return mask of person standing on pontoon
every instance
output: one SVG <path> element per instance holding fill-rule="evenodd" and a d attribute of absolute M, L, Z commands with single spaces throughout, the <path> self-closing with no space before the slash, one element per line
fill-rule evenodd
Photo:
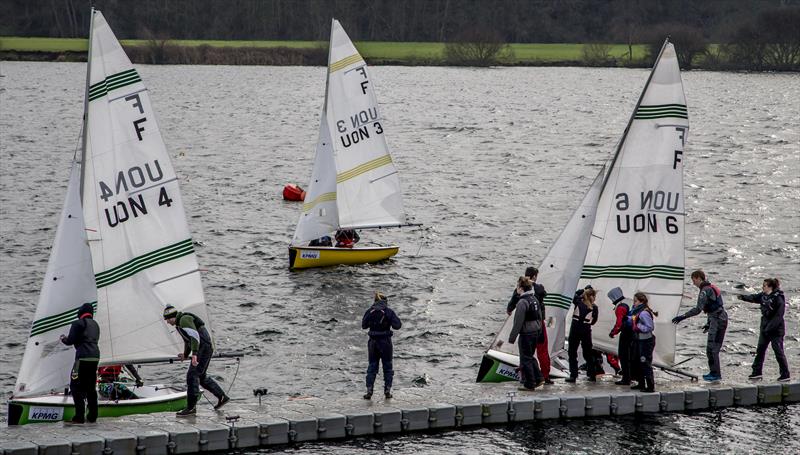
<path fill-rule="evenodd" d="M 752 367 L 752 373 L 748 378 L 753 380 L 762 378 L 762 370 L 767 348 L 771 343 L 779 367 L 780 375 L 777 382 L 786 382 L 790 380 L 790 373 L 786 356 L 784 350 L 785 323 L 784 316 L 786 304 L 784 295 L 777 278 L 768 278 L 763 281 L 761 293 L 746 295 L 738 295 L 737 298 L 744 301 L 759 304 L 761 313 L 760 329 L 756 355 Z"/>

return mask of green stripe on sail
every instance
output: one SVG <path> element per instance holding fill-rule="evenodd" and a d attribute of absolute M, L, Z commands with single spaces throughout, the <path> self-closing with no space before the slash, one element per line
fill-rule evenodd
<path fill-rule="evenodd" d="M 329 69 L 329 73 L 332 73 L 342 69 L 352 64 L 363 61 L 363 58 L 358 53 L 353 55 L 349 56 L 331 64 L 330 63 Z"/>
<path fill-rule="evenodd" d="M 556 307 L 564 309 L 568 309 L 572 303 L 572 299 L 568 297 L 558 294 L 547 294 L 544 299 L 545 306 L 549 306 Z"/>
<path fill-rule="evenodd" d="M 191 238 L 186 240 L 167 246 L 130 260 L 109 270 L 95 274 L 96 286 L 99 289 L 129 277 L 143 270 L 193 253 L 194 251 Z"/>
<path fill-rule="evenodd" d="M 329 193 L 324 193 L 319 196 L 312 201 L 303 204 L 303 211 L 306 212 L 310 211 L 313 207 L 320 203 L 332 201 L 336 201 L 336 192 L 327 192 Z"/>
<path fill-rule="evenodd" d="M 358 176 L 369 171 L 392 163 L 392 159 L 390 155 L 386 154 L 378 158 L 369 161 L 347 171 L 341 173 L 337 175 L 337 184 Z"/>
<path fill-rule="evenodd" d="M 37 320 L 32 325 L 30 336 L 35 336 L 70 324 L 78 319 L 79 307 L 73 309 Z M 95 301 L 91 303 L 95 311 L 97 310 L 97 302 Z"/>
<path fill-rule="evenodd" d="M 686 105 L 681 104 L 664 104 L 660 105 L 643 105 L 638 107 L 634 119 L 647 119 L 666 118 L 670 117 L 688 119 L 688 113 Z"/>
<path fill-rule="evenodd" d="M 89 93 L 89 102 L 104 96 L 111 91 L 137 82 L 141 82 L 141 79 L 135 69 L 131 69 L 107 77 L 103 80 L 90 86 Z"/>
<path fill-rule="evenodd" d="M 618 278 L 637 279 L 656 278 L 670 280 L 684 280 L 684 268 L 680 267 L 665 265 L 654 265 L 650 266 L 628 265 L 598 266 L 593 265 L 585 265 L 582 271 L 581 278 L 587 279 L 600 278 Z"/>

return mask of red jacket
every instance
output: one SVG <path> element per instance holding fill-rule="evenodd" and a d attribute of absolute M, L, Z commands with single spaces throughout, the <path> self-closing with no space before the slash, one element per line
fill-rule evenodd
<path fill-rule="evenodd" d="M 610 333 L 612 337 L 620 333 L 623 326 L 624 320 L 627 316 L 629 309 L 626 303 L 620 302 L 615 308 L 616 322 Z"/>

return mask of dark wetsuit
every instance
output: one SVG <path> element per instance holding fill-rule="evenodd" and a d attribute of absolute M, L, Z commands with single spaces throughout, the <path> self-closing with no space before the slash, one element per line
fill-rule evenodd
<path fill-rule="evenodd" d="M 767 348 L 771 343 L 779 367 L 781 379 L 789 378 L 790 374 L 787 360 L 784 350 L 785 323 L 784 316 L 786 304 L 784 294 L 779 288 L 768 294 L 762 293 L 740 296 L 742 300 L 759 304 L 761 312 L 760 330 L 756 354 L 752 367 L 753 375 L 761 375 Z"/>
<path fill-rule="evenodd" d="M 206 374 L 213 352 L 213 346 L 212 341 L 203 321 L 198 317 L 190 313 L 179 312 L 176 316 L 176 327 L 184 342 L 184 355 L 187 359 L 192 355 L 197 355 L 197 366 L 190 364 L 187 374 L 187 409 L 194 408 L 199 398 L 200 393 L 199 386 L 202 385 L 204 389 L 212 393 L 220 401 L 225 395 L 219 384 Z"/>
<path fill-rule="evenodd" d="M 96 389 L 97 371 L 100 355 L 98 344 L 100 334 L 99 325 L 92 319 L 93 309 L 92 304 L 84 303 L 78 311 L 79 319 L 72 322 L 68 336 L 61 340 L 65 345 L 74 345 L 76 350 L 75 361 L 71 375 L 70 388 L 75 406 L 75 414 L 71 421 L 82 423 L 86 420 L 90 422 L 95 422 L 98 415 L 98 401 Z M 88 415 L 85 409 L 88 403 Z"/>
<path fill-rule="evenodd" d="M 594 304 L 591 309 L 584 304 L 582 297 L 584 292 L 580 289 L 573 299 L 574 310 L 568 340 L 568 353 L 570 372 L 570 378 L 577 378 L 578 374 L 577 352 L 579 345 L 583 352 L 583 356 L 587 366 L 587 376 L 594 379 L 596 372 L 596 367 L 592 351 L 591 326 L 597 322 L 598 316 L 598 308 Z"/>
<path fill-rule="evenodd" d="M 368 367 L 366 377 L 366 384 L 368 391 L 372 392 L 379 367 L 379 363 L 383 363 L 384 383 L 384 389 L 386 393 L 391 390 L 393 378 L 393 360 L 392 329 L 397 330 L 401 328 L 402 323 L 392 309 L 388 308 L 386 300 L 379 300 L 367 310 L 362 318 L 362 329 L 369 329 L 368 352 Z"/>

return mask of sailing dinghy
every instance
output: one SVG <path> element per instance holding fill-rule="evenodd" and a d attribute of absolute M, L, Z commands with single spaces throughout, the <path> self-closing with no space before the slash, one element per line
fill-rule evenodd
<path fill-rule="evenodd" d="M 209 321 L 196 257 L 186 219 L 176 176 L 159 131 L 147 90 L 100 12 L 92 9 L 83 132 L 82 160 L 73 164 L 66 197 L 29 338 L 13 395 L 9 402 L 9 425 L 68 420 L 74 416 L 72 397 L 66 394 L 75 349 L 60 343 L 59 336 L 67 333 L 80 305 L 89 302 L 96 304 L 95 319 L 100 327 L 100 366 L 173 361 L 183 349 L 182 341 L 162 319 L 163 308 L 169 304 Z M 186 393 L 166 386 L 148 385 L 138 387 L 128 384 L 136 398 L 116 401 L 99 397 L 99 417 L 178 410 L 186 406 Z"/>
<path fill-rule="evenodd" d="M 289 269 L 298 269 L 346 264 L 350 265 L 378 262 L 398 254 L 399 246 L 339 248 L 328 246 L 308 246 L 309 242 L 327 236 L 340 229 L 370 229 L 402 226 L 406 224 L 399 178 L 385 138 L 385 125 L 380 112 L 367 66 L 338 21 L 332 20 L 325 98 L 321 116 L 319 134 L 311 179 L 293 239 L 289 248 Z"/>
<path fill-rule="evenodd" d="M 548 328 L 549 351 L 553 367 L 550 375 L 565 376 L 564 343 L 569 310 L 575 290 L 589 284 L 598 291 L 599 319 L 592 331 L 594 349 L 617 355 L 617 340 L 607 337 L 615 321 L 614 308 L 605 293 L 618 285 L 629 299 L 638 291 L 648 294 L 650 306 L 658 313 L 655 332 L 657 340 L 653 366 L 695 378 L 697 377 L 675 368 L 675 325 L 670 321 L 677 313 L 681 302 L 684 274 L 684 235 L 683 152 L 688 130 L 688 115 L 678 62 L 673 45 L 666 40 L 606 172 L 601 171 L 581 204 L 551 249 L 540 268 L 539 282 L 550 292 L 545 299 L 546 311 L 555 323 Z M 506 342 L 513 315 L 507 321 L 484 355 L 477 382 L 496 382 L 518 379 L 515 368 L 519 363 L 518 349 Z"/>

